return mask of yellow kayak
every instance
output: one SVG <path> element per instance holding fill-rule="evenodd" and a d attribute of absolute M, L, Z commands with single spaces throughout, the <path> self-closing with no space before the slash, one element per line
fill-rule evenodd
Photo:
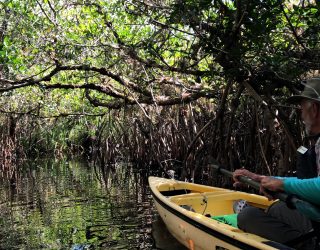
<path fill-rule="evenodd" d="M 235 210 L 242 201 L 246 201 L 246 204 L 262 208 L 266 208 L 273 203 L 263 196 L 226 189 L 208 186 L 162 178 L 154 177 L 149 177 L 149 184 L 156 207 L 159 214 L 170 232 L 177 240 L 190 249 L 198 249 L 209 250 L 218 249 L 222 250 L 227 249 L 264 249 L 268 250 L 275 249 L 293 249 L 284 245 L 258 236 L 253 234 L 245 233 L 237 227 Z"/>

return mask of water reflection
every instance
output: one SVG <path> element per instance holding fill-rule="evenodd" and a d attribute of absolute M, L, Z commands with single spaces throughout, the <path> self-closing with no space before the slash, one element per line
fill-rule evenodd
<path fill-rule="evenodd" d="M 136 171 L 131 167 L 125 164 L 102 168 L 88 165 L 78 161 L 58 162 L 43 161 L 41 162 L 33 162 L 11 172 L 1 172 L 0 181 L 0 249 L 72 249 L 76 250 L 89 249 L 162 249 L 166 250 L 183 249 L 178 243 L 171 244 L 176 241 L 167 232 L 164 226 L 158 218 L 147 185 L 147 171 Z"/>

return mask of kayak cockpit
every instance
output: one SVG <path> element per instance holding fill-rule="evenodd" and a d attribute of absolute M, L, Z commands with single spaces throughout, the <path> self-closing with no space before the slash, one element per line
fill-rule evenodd
<path fill-rule="evenodd" d="M 234 214 L 234 205 L 236 201 L 241 200 L 246 200 L 248 205 L 255 206 L 261 208 L 266 208 L 272 203 L 266 199 L 260 199 L 263 197 L 250 194 L 229 190 L 223 191 L 209 192 L 197 193 L 193 193 L 183 194 L 167 197 L 171 202 L 181 207 L 186 207 L 191 209 L 188 210 L 207 216 L 217 216 L 230 214 Z"/>

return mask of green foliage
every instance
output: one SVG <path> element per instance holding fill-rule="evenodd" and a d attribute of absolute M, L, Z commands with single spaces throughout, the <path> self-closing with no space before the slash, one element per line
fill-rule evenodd
<path fill-rule="evenodd" d="M 37 145 L 47 151 L 67 148 L 71 138 L 77 140 L 77 145 L 87 135 L 98 134 L 96 129 L 101 123 L 93 118 L 82 118 L 88 114 L 92 117 L 102 115 L 112 109 L 130 108 L 136 106 L 143 108 L 148 105 L 162 106 L 195 102 L 201 98 L 209 99 L 218 104 L 229 82 L 236 86 L 248 83 L 261 97 L 283 97 L 282 93 L 290 94 L 294 91 L 293 87 L 300 79 L 313 74 L 319 69 L 320 50 L 319 45 L 320 35 L 318 22 L 320 13 L 318 1 L 299 2 L 270 0 L 262 1 L 240 0 L 236 1 L 182 0 L 168 1 L 133 1 L 129 0 L 71 1 L 31 0 L 27 1 L 8 0 L 0 2 L 0 75 L 1 91 L 0 110 L 4 113 L 9 114 L 29 125 L 20 127 L 23 132 L 20 138 L 24 145 Z M 30 122 L 26 116 L 47 119 Z M 68 116 L 72 117 L 63 121 L 59 117 Z M 228 108 L 229 102 L 220 106 Z M 225 100 L 232 99 L 232 92 Z M 32 130 L 32 144 L 29 139 Z"/>

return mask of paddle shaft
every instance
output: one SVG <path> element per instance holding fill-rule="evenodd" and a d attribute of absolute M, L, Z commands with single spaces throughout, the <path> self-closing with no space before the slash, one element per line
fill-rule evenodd
<path fill-rule="evenodd" d="M 238 176 L 239 181 L 243 183 L 247 184 L 252 187 L 258 190 L 260 189 L 260 184 L 257 182 L 248 177 L 244 176 L 240 176 L 239 178 Z M 227 176 L 232 178 L 233 176 L 233 172 L 227 170 L 220 167 L 216 165 L 212 165 L 212 167 L 216 169 L 218 172 L 223 174 Z"/>

